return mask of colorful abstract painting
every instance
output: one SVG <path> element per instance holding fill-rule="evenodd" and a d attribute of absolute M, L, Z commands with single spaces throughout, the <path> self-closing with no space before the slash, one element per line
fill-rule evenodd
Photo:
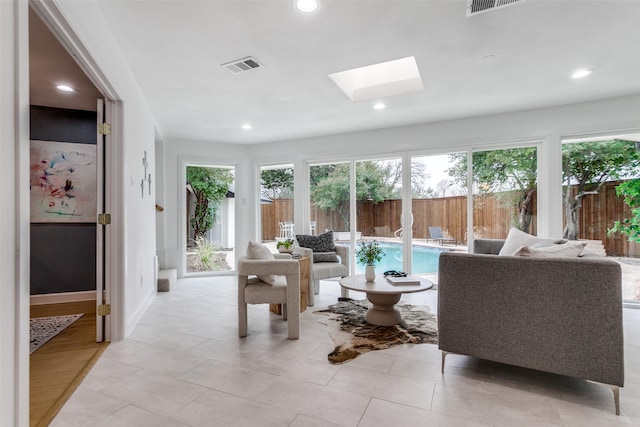
<path fill-rule="evenodd" d="M 90 144 L 68 143 L 31 140 L 30 164 L 31 222 L 96 222 L 97 188 L 96 146 Z"/>

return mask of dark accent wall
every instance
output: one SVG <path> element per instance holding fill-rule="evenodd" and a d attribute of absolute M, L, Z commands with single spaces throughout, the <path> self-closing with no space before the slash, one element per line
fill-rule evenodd
<path fill-rule="evenodd" d="M 31 224 L 31 295 L 66 292 L 96 290 L 96 224 Z"/>
<path fill-rule="evenodd" d="M 31 228 L 31 295 L 54 293 L 96 290 L 96 223 L 32 223 Z M 96 112 L 64 109 L 38 106 L 30 106 L 30 139 L 35 140 L 90 144 L 96 144 Z"/>
<path fill-rule="evenodd" d="M 91 144 L 96 144 L 97 120 L 97 113 L 94 111 L 87 111 L 56 108 L 37 106 L 31 106 L 30 111 L 30 138 L 33 140 L 39 140 Z"/>

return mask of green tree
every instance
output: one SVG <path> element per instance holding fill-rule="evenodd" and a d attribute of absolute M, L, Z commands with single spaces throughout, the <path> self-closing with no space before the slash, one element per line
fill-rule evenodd
<path fill-rule="evenodd" d="M 616 195 L 624 197 L 624 201 L 631 209 L 632 218 L 626 218 L 621 221 L 615 221 L 614 225 L 608 232 L 609 235 L 616 233 L 622 233 L 628 235 L 629 241 L 634 241 L 640 244 L 640 178 L 624 182 L 616 187 Z"/>
<path fill-rule="evenodd" d="M 327 164 L 325 165 L 316 165 L 310 167 L 310 190 L 312 194 L 318 184 L 329 177 L 330 174 L 333 173 L 338 165 L 334 164 Z M 347 165 L 347 169 L 349 164 L 342 164 Z"/>
<path fill-rule="evenodd" d="M 187 186 L 193 193 L 195 197 L 194 215 L 190 219 L 190 224 L 194 231 L 194 240 L 204 237 L 204 234 L 214 226 L 217 220 L 216 213 L 221 201 L 225 198 L 234 179 L 233 175 L 229 169 L 207 167 L 187 166 Z"/>
<path fill-rule="evenodd" d="M 566 224 L 563 234 L 566 239 L 575 240 L 579 237 L 579 211 L 583 198 L 597 193 L 605 182 L 636 176 L 640 170 L 640 156 L 633 141 L 612 140 L 593 142 L 570 143 L 564 144 L 562 148 L 563 166 L 563 201 L 566 219 Z M 575 186 L 575 191 L 570 188 Z"/>
<path fill-rule="evenodd" d="M 350 195 L 349 164 L 344 162 L 339 164 L 315 166 L 310 169 L 311 193 L 311 198 L 317 208 L 328 210 L 335 210 L 343 221 L 347 230 L 349 229 L 349 205 Z M 392 183 L 388 182 L 393 168 L 387 168 L 379 162 L 366 161 L 356 163 L 356 200 L 377 203 L 392 197 L 394 189 Z"/>
<path fill-rule="evenodd" d="M 398 159 L 393 160 L 377 161 L 372 163 L 377 164 L 381 170 L 384 185 L 392 189 L 391 199 L 402 199 L 402 179 L 403 165 L 402 160 Z M 417 160 L 411 160 L 411 192 L 413 198 L 423 198 L 428 196 L 433 190 L 424 188 L 425 182 L 429 175 L 425 170 L 425 165 Z"/>
<path fill-rule="evenodd" d="M 277 169 L 266 169 L 261 171 L 261 187 L 263 196 L 272 199 L 293 198 L 294 180 L 293 168 L 279 168 Z"/>
<path fill-rule="evenodd" d="M 518 229 L 529 232 L 533 215 L 533 202 L 537 187 L 537 159 L 535 147 L 473 152 L 473 180 L 476 191 L 482 194 L 489 194 L 496 193 L 509 205 L 517 208 L 517 213 L 514 224 Z M 467 173 L 467 153 L 456 153 L 448 155 L 452 164 L 448 172 L 456 184 L 463 188 L 467 187 L 466 181 Z"/>

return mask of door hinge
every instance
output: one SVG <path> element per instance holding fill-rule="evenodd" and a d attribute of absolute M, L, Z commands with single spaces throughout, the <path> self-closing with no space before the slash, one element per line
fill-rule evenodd
<path fill-rule="evenodd" d="M 111 313 L 111 308 L 110 304 L 102 304 L 97 307 L 97 315 L 102 316 L 110 315 Z"/>
<path fill-rule="evenodd" d="M 108 213 L 102 213 L 98 214 L 98 224 L 101 225 L 107 225 L 111 223 L 111 215 Z"/>
<path fill-rule="evenodd" d="M 99 124 L 98 125 L 98 133 L 101 135 L 111 135 L 111 125 L 108 123 L 104 122 Z"/>

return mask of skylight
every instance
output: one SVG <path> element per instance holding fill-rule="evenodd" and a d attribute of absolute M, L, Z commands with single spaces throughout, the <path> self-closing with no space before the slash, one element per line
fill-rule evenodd
<path fill-rule="evenodd" d="M 424 89 L 414 56 L 412 56 L 404 58 L 331 74 L 328 75 L 340 89 L 353 101 L 361 101 L 420 91 Z"/>

